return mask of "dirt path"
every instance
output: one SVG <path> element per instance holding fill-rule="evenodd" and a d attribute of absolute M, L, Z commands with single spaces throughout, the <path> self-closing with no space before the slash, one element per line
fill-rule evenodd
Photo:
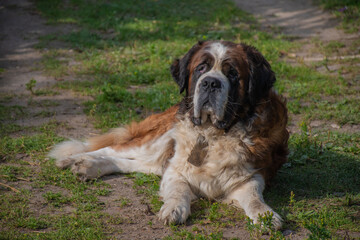
<path fill-rule="evenodd" d="M 275 32 L 293 37 L 303 44 L 301 48 L 291 56 L 293 58 L 287 60 L 294 64 L 294 57 L 299 59 L 308 63 L 322 61 L 325 57 L 324 53 L 318 51 L 319 45 L 325 45 L 330 42 L 337 41 L 343 43 L 345 47 L 340 51 L 334 51 L 333 55 L 327 56 L 329 59 L 348 58 L 360 58 L 359 54 L 350 50 L 352 43 L 360 38 L 360 31 L 352 34 L 347 34 L 339 28 L 340 21 L 330 13 L 314 5 L 312 0 L 294 0 L 290 1 L 284 0 L 258 0 L 248 1 L 234 0 L 237 6 L 246 11 L 255 15 L 261 24 L 262 28 L 266 31 Z M 328 67 L 332 70 L 337 70 L 340 66 L 338 65 Z M 324 68 L 319 70 L 324 72 Z"/>
<path fill-rule="evenodd" d="M 274 25 L 280 28 L 281 33 L 288 35 L 307 39 L 316 37 L 323 41 L 341 40 L 348 39 L 353 39 L 360 36 L 357 34 L 344 34 L 344 32 L 335 27 L 340 23 L 331 14 L 313 5 L 312 1 L 308 0 L 293 0 L 289 1 L 285 0 L 257 0 L 247 1 L 235 0 L 236 4 L 242 9 L 255 15 L 260 21 L 264 28 L 272 28 Z"/>
<path fill-rule="evenodd" d="M 0 84 L 0 92 L 25 93 L 25 84 L 32 78 L 36 79 L 40 88 L 55 83 L 55 79 L 44 75 L 41 71 L 33 71 L 37 67 L 37 63 L 42 59 L 42 54 L 33 48 L 38 42 L 38 38 L 43 35 L 49 34 L 57 30 L 53 27 L 45 24 L 45 20 L 40 17 L 36 12 L 31 2 L 25 1 L 2 1 L 1 7 L 0 24 L 1 31 L 0 60 L 0 67 L 6 69 L 4 73 L 1 75 Z"/>
<path fill-rule="evenodd" d="M 341 23 L 332 14 L 314 5 L 312 0 L 293 0 L 289 1 L 285 0 L 257 0 L 247 1 L 235 0 L 235 3 L 242 9 L 255 15 L 259 20 L 263 29 L 266 31 L 276 32 L 280 34 L 284 34 L 294 38 L 301 42 L 303 46 L 293 55 L 300 58 L 306 62 L 317 62 L 323 60 L 325 56 L 315 49 L 319 47 L 315 43 L 325 44 L 334 41 L 338 41 L 342 43 L 347 47 L 351 46 L 352 42 L 360 38 L 360 31 L 353 34 L 347 34 L 337 26 Z M 341 57 L 360 57 L 359 55 L 348 52 L 345 49 L 340 52 L 335 52 L 337 56 L 344 55 Z"/>
<path fill-rule="evenodd" d="M 47 75 L 41 70 L 41 66 L 42 52 L 34 48 L 39 41 L 39 37 L 49 34 L 61 31 L 62 32 L 70 31 L 69 27 L 64 25 L 60 26 L 56 26 L 46 25 L 46 21 L 40 17 L 32 2 L 25 0 L 7 0 L 1 2 L 0 17 L 0 27 L 1 31 L 0 40 L 0 68 L 3 69 L 0 78 L 0 96 L 8 99 L 1 104 L 9 106 L 20 106 L 29 109 L 29 113 L 24 117 L 17 119 L 13 119 L 13 123 L 23 126 L 38 126 L 52 120 L 64 125 L 59 134 L 61 136 L 79 138 L 94 132 L 96 132 L 83 111 L 82 102 L 89 99 L 82 96 L 77 96 L 73 93 L 68 91 L 61 91 L 57 90 L 55 94 L 45 94 L 42 96 L 33 96 L 26 89 L 26 84 L 32 79 L 36 80 L 36 85 L 35 89 L 48 89 L 57 82 L 55 78 Z"/>

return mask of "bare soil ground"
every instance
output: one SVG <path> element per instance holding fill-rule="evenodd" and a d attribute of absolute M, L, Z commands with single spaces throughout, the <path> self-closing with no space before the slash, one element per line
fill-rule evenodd
<path fill-rule="evenodd" d="M 93 128 L 90 122 L 83 112 L 83 107 L 81 103 L 87 99 L 81 96 L 76 96 L 73 92 L 62 91 L 58 92 L 53 96 L 32 96 L 30 92 L 26 90 L 26 84 L 32 79 L 36 80 L 36 88 L 47 88 L 55 84 L 57 80 L 54 77 L 48 76 L 39 68 L 42 57 L 42 53 L 34 48 L 37 43 L 39 37 L 59 31 L 66 32 L 70 31 L 70 27 L 65 25 L 59 26 L 55 26 L 45 25 L 46 21 L 39 16 L 31 1 L 2 1 L 0 8 L 0 27 L 1 31 L 0 52 L 0 68 L 5 69 L 0 78 L 0 94 L 2 97 L 7 96 L 10 100 L 3 104 L 10 106 L 22 106 L 31 111 L 26 118 L 17 119 L 14 123 L 24 126 L 38 126 L 51 120 L 57 121 L 61 123 L 65 123 L 67 127 L 62 130 L 59 134 L 65 137 L 82 137 L 87 135 L 92 132 L 97 132 Z"/>
<path fill-rule="evenodd" d="M 82 102 L 89 100 L 72 92 L 59 90 L 57 95 L 49 96 L 33 96 L 26 89 L 26 85 L 32 78 L 37 81 L 36 88 L 47 88 L 58 82 L 55 78 L 47 75 L 38 67 L 43 53 L 35 48 L 39 37 L 54 32 L 65 32 L 72 31 L 72 25 L 46 25 L 46 21 L 38 15 L 32 2 L 27 0 L 2 0 L 0 6 L 0 68 L 4 69 L 0 76 L 0 95 L 8 100 L 2 104 L 10 106 L 17 105 L 24 106 L 28 112 L 23 118 L 14 120 L 18 124 L 22 126 L 36 126 L 49 121 L 55 121 L 64 126 L 59 129 L 58 135 L 70 138 L 82 138 L 100 132 L 93 127 L 91 120 L 84 114 Z M 237 5 L 241 8 L 254 14 L 260 18 L 264 28 L 271 28 L 275 25 L 279 27 L 279 32 L 300 37 L 300 41 L 307 41 L 311 38 L 317 38 L 323 41 L 340 40 L 348 43 L 359 35 L 346 35 L 340 30 L 336 28 L 337 20 L 333 19 L 329 14 L 312 5 L 310 1 L 295 0 L 291 1 L 281 0 L 258 0 L 246 1 L 236 0 Z M 137 194 L 132 187 L 132 181 L 125 176 L 105 177 L 105 182 L 111 185 L 112 194 L 100 199 L 105 205 L 106 212 L 122 220 L 121 231 L 112 237 L 124 239 L 157 239 L 171 234 L 171 229 L 162 225 L 154 214 L 148 211 L 148 207 L 142 196 Z M 243 226 L 236 225 L 224 232 L 224 236 L 228 238 L 236 237 L 242 239 L 248 239 L 249 235 Z M 40 213 L 45 211 L 39 203 L 44 202 L 42 195 L 47 189 L 32 189 L 34 195 L 32 207 Z M 315 56 L 311 50 L 314 46 L 310 44 L 305 46 L 296 56 L 307 57 Z M 117 200 L 123 197 L 132 200 L 126 207 L 120 207 Z M 306 236 L 306 232 L 291 233 L 293 239 L 302 239 Z M 16 188 L 33 188 L 25 182 L 17 182 Z M 313 126 L 322 126 L 323 122 L 314 122 Z M 24 130 L 16 134 L 28 134 Z M 69 207 L 68 212 L 75 211 Z M 147 224 L 151 221 L 152 225 Z M 67 77 L 71 80 L 71 76 Z"/>
<path fill-rule="evenodd" d="M 235 0 L 236 3 L 240 8 L 253 14 L 259 19 L 264 29 L 269 28 L 279 28 L 278 32 L 287 35 L 305 39 L 316 37 L 323 41 L 351 39 L 359 36 L 357 34 L 347 35 L 341 30 L 335 27 L 340 23 L 329 13 L 324 11 L 318 7 L 315 7 L 311 0 L 296 1 L 276 0 L 259 0 L 247 1 Z"/>

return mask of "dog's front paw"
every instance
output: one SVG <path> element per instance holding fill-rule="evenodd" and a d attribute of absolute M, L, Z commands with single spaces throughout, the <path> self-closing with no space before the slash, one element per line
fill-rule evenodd
<path fill-rule="evenodd" d="M 280 230 L 282 226 L 282 221 L 283 221 L 279 214 L 278 214 L 275 212 L 273 212 L 272 223 L 275 229 L 276 230 Z"/>
<path fill-rule="evenodd" d="M 80 180 L 85 181 L 91 179 L 97 178 L 103 175 L 101 173 L 101 165 L 99 161 L 91 156 L 86 154 L 80 154 L 82 155 L 78 155 L 75 157 L 77 158 L 73 157 L 69 159 L 73 159 L 75 158 L 74 163 L 72 166 L 71 170 L 74 174 L 78 176 Z"/>
<path fill-rule="evenodd" d="M 282 219 L 279 214 L 270 209 L 268 211 L 264 212 L 258 212 L 255 216 L 255 214 L 249 217 L 254 220 L 254 223 L 259 224 L 264 224 L 261 220 L 260 222 L 260 218 L 265 216 L 265 215 L 269 216 L 269 214 L 272 215 L 272 219 L 271 223 L 275 230 L 280 230 L 282 226 Z"/>
<path fill-rule="evenodd" d="M 178 224 L 184 224 L 187 218 L 190 214 L 190 204 L 184 202 L 180 202 L 175 199 L 170 199 L 166 201 L 165 202 L 161 209 L 159 213 L 159 216 L 160 220 L 164 221 L 164 224 L 172 224 L 170 223 Z"/>

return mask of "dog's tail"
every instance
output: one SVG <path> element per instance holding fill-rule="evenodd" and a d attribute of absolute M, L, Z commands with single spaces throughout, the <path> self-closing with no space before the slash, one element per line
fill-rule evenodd
<path fill-rule="evenodd" d="M 135 146 L 139 146 L 155 138 L 160 136 L 172 128 L 175 121 L 175 116 L 178 109 L 178 105 L 176 105 L 162 113 L 153 115 L 138 123 L 133 123 L 123 128 L 116 128 L 106 134 L 87 139 L 85 142 L 74 140 L 67 141 L 57 144 L 50 152 L 48 156 L 56 159 L 56 165 L 61 168 L 69 167 L 74 162 L 70 159 L 72 155 L 74 155 L 97 150 L 107 147 L 111 147 L 116 150 L 120 150 Z"/>
<path fill-rule="evenodd" d="M 73 155 L 78 154 L 89 151 L 89 145 L 87 142 L 83 142 L 76 140 L 70 140 L 58 144 L 54 146 L 54 148 L 49 152 L 48 156 L 56 159 L 56 165 L 61 168 L 65 168 L 71 165 L 72 162 L 68 158 Z"/>
<path fill-rule="evenodd" d="M 130 140 L 131 136 L 128 130 L 124 128 L 118 128 L 106 134 L 94 137 L 88 139 L 84 142 L 76 140 L 71 140 L 62 142 L 54 146 L 52 150 L 49 152 L 48 156 L 56 159 L 56 165 L 61 168 L 65 168 L 70 166 L 73 161 L 69 158 L 73 155 L 79 154 L 83 153 L 97 150 L 103 148 L 116 145 L 117 144 L 124 144 Z"/>

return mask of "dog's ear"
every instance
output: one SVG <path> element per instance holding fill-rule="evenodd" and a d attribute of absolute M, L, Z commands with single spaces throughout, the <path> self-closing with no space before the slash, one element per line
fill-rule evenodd
<path fill-rule="evenodd" d="M 250 71 L 249 80 L 248 91 L 250 102 L 253 106 L 261 99 L 267 96 L 269 92 L 276 80 L 275 74 L 271 69 L 271 67 L 267 60 L 263 56 L 256 48 L 247 45 L 243 45 L 243 48 L 247 56 L 249 67 L 249 73 Z"/>
<path fill-rule="evenodd" d="M 176 59 L 171 66 L 170 69 L 172 76 L 177 84 L 178 84 L 180 89 L 180 93 L 184 92 L 183 91 L 188 89 L 189 75 L 190 74 L 189 67 L 190 62 L 194 54 L 200 49 L 203 42 L 200 41 L 192 47 L 183 58 L 179 59 Z"/>

